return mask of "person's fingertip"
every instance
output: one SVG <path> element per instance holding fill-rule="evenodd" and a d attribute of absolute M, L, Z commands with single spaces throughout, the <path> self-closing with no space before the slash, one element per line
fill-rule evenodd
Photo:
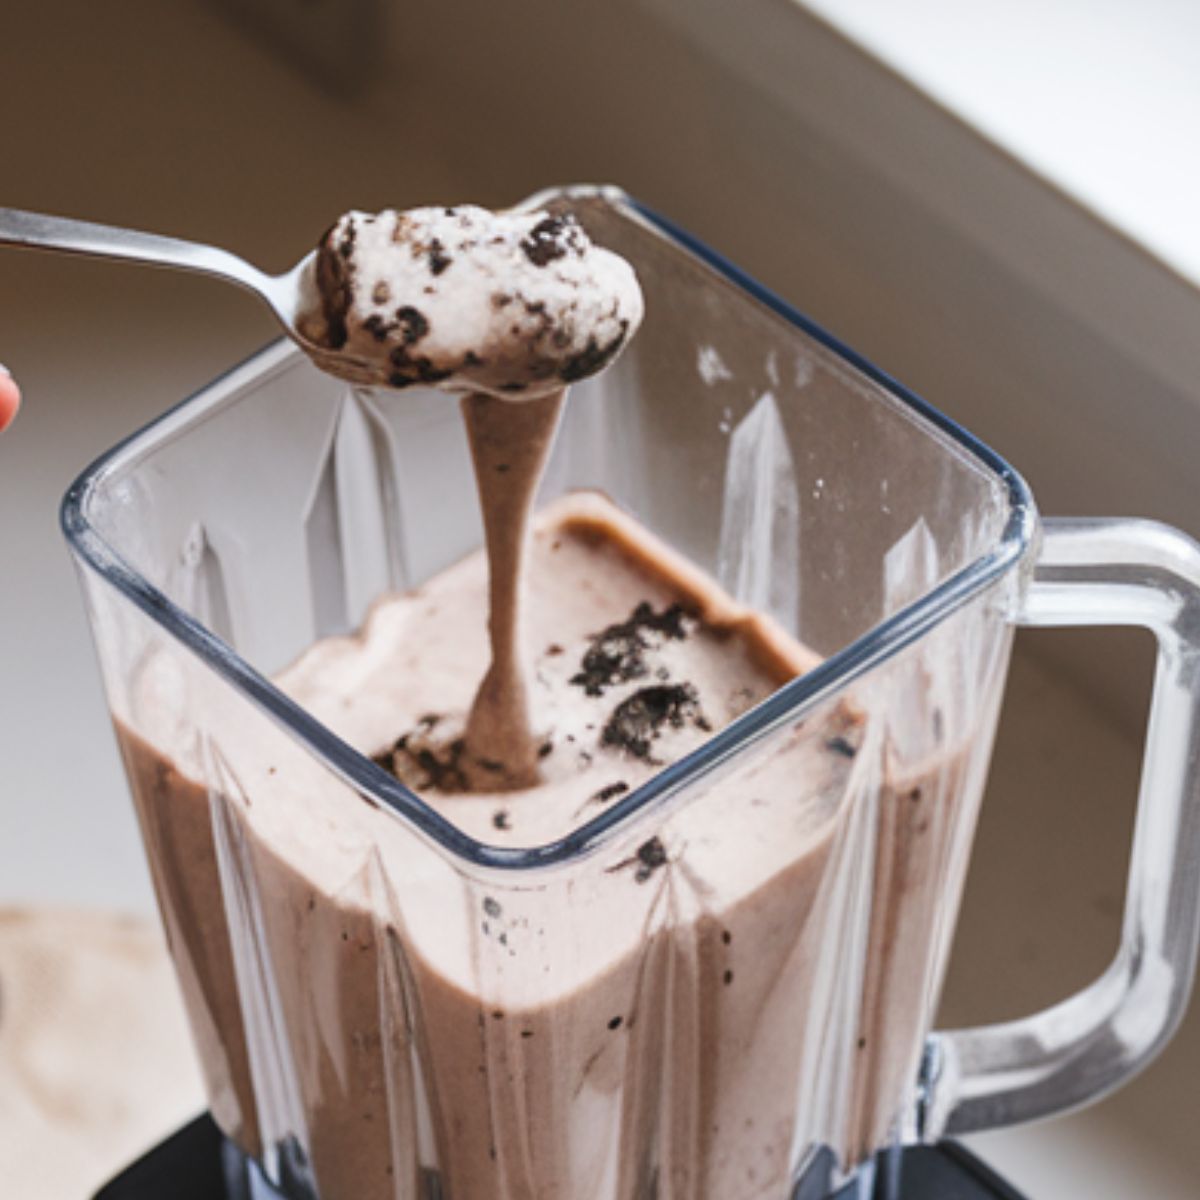
<path fill-rule="evenodd" d="M 21 404 L 21 396 L 19 388 L 6 368 L 0 363 L 0 432 L 4 431 L 13 421 Z"/>

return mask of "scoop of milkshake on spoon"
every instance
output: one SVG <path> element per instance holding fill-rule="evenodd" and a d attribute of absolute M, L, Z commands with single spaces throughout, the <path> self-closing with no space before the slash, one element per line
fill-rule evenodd
<path fill-rule="evenodd" d="M 298 325 L 306 337 L 327 352 L 323 365 L 355 382 L 400 389 L 417 384 L 460 393 L 481 504 L 489 569 L 489 631 L 492 660 L 477 692 L 460 741 L 440 749 L 453 756 L 456 775 L 472 788 L 505 791 L 539 783 L 539 750 L 544 744 L 530 706 L 520 614 L 531 510 L 558 425 L 568 385 L 598 372 L 612 361 L 640 324 L 644 303 L 633 268 L 620 256 L 594 245 L 574 217 L 540 211 L 495 213 L 471 205 L 343 215 L 323 237 L 304 279 L 317 304 Z"/>
<path fill-rule="evenodd" d="M 515 399 L 539 397 L 598 372 L 613 359 L 640 323 L 644 305 L 633 268 L 621 257 L 593 244 L 574 217 L 544 212 L 496 212 L 464 205 L 345 214 L 328 230 L 307 270 L 317 307 L 297 323 L 307 339 L 329 352 L 322 366 L 341 358 L 347 379 L 386 386 L 434 385 L 453 392 L 479 392 Z"/>
<path fill-rule="evenodd" d="M 324 371 L 354 382 L 396 387 L 435 383 L 450 391 L 477 391 L 505 395 L 535 395 L 601 370 L 635 331 L 642 315 L 641 295 L 632 269 L 616 255 L 592 245 L 575 219 L 542 211 L 493 213 L 475 206 L 345 214 L 313 251 L 285 273 L 271 276 L 225 249 L 150 233 L 0 206 L 0 245 L 110 258 L 216 276 L 253 292 L 270 307 L 284 330 Z"/>

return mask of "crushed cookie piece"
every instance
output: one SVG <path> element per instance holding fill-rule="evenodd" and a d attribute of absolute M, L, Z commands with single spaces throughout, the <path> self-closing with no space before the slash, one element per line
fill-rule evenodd
<path fill-rule="evenodd" d="M 373 314 L 363 321 L 363 328 L 378 342 L 385 342 L 393 327 L 377 314 Z"/>
<path fill-rule="evenodd" d="M 648 602 L 642 601 L 626 620 L 609 626 L 594 636 L 580 663 L 580 669 L 568 682 L 582 687 L 588 696 L 600 696 L 609 686 L 645 676 L 648 671 L 644 654 L 658 641 L 686 639 L 687 633 L 684 623 L 686 615 L 682 605 L 674 604 L 656 614 Z"/>
<path fill-rule="evenodd" d="M 623 700 L 612 713 L 601 734 L 601 743 L 614 746 L 637 758 L 648 759 L 652 742 L 657 738 L 665 727 L 679 728 L 689 721 L 704 729 L 696 689 L 690 683 L 671 685 L 658 684 L 643 688 Z"/>
<path fill-rule="evenodd" d="M 636 858 L 639 864 L 634 876 L 637 883 L 642 883 L 649 879 L 654 872 L 668 862 L 666 850 L 659 838 L 654 836 L 640 846 L 636 853 Z"/>
<path fill-rule="evenodd" d="M 578 254 L 578 242 L 579 226 L 571 215 L 555 216 L 551 215 L 541 220 L 520 243 L 520 247 L 530 262 L 539 267 L 544 267 L 555 261 L 564 257 L 573 250 Z"/>
<path fill-rule="evenodd" d="M 429 321 L 421 311 L 410 305 L 398 307 L 395 314 L 405 347 L 411 345 L 423 338 L 429 332 L 430 326 Z"/>
<path fill-rule="evenodd" d="M 590 802 L 604 804 L 629 790 L 629 784 L 624 781 L 616 781 L 601 788 L 590 797 Z"/>
<path fill-rule="evenodd" d="M 464 739 L 458 737 L 447 744 L 435 743 L 430 736 L 433 725 L 425 724 L 423 718 L 414 730 L 401 735 L 389 749 L 372 756 L 372 761 L 402 782 L 416 790 L 434 789 L 446 792 L 460 792 L 468 789 L 468 782 L 462 763 L 465 747 Z"/>
<path fill-rule="evenodd" d="M 599 344 L 594 337 L 590 337 L 584 349 L 567 359 L 560 370 L 559 375 L 563 382 L 568 384 L 581 380 L 599 372 L 615 357 L 624 343 L 628 330 L 628 321 L 621 320 L 619 331 L 608 343 Z"/>
<path fill-rule="evenodd" d="M 429 243 L 428 259 L 430 271 L 435 276 L 439 276 L 452 265 L 453 260 L 446 252 L 443 244 L 438 238 L 433 238 Z"/>
<path fill-rule="evenodd" d="M 830 738 L 826 742 L 826 748 L 832 752 L 847 758 L 854 758 L 857 753 L 857 748 L 843 736 L 838 735 Z"/>

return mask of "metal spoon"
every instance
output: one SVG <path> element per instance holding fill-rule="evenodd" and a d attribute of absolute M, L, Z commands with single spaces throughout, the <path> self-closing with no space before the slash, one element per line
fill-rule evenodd
<path fill-rule="evenodd" d="M 0 244 L 125 260 L 205 274 L 230 281 L 256 294 L 268 305 L 285 332 L 321 367 L 344 378 L 358 378 L 357 360 L 314 342 L 301 331 L 300 321 L 318 310 L 318 301 L 308 294 L 303 282 L 316 252 L 312 251 L 290 270 L 278 276 L 268 275 L 236 255 L 216 247 L 138 231 L 7 208 L 0 208 Z M 365 382 L 374 377 L 364 363 Z"/>

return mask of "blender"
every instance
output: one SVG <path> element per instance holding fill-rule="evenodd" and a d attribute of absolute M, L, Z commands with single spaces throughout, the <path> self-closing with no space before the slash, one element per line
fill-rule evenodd
<path fill-rule="evenodd" d="M 290 344 L 272 345 L 105 456 L 74 484 L 63 507 L 175 965 L 206 1075 L 212 1113 L 101 1193 L 105 1200 L 151 1194 L 157 1177 L 206 1179 L 207 1194 L 308 1200 L 707 1197 L 1013 1195 L 946 1137 L 1065 1111 L 1115 1088 L 1162 1047 L 1184 1008 L 1194 969 L 1197 930 L 1194 633 L 1200 554 L 1183 534 L 1143 521 L 1041 521 L 1024 481 L 994 453 L 670 223 L 614 189 L 566 188 L 526 202 L 573 212 L 595 239 L 633 262 L 647 298 L 645 326 L 614 370 L 575 389 L 543 487 L 543 499 L 596 490 L 820 657 L 818 664 L 564 838 L 512 851 L 469 837 L 295 702 L 274 681 L 312 642 L 357 630 L 381 595 L 419 587 L 480 543 L 466 449 L 445 399 L 416 391 L 397 400 L 323 376 Z M 1160 644 L 1121 950 L 1098 981 L 1050 1009 L 1000 1027 L 932 1030 L 1016 625 L 1143 624 Z M 731 836 L 714 861 L 686 871 L 686 849 L 639 895 L 639 923 L 628 937 L 605 920 L 606 870 L 656 839 L 683 848 L 699 820 L 723 821 Z M 802 774 L 776 787 L 808 815 L 781 833 L 776 806 L 750 804 L 754 782 L 813 735 L 843 763 L 835 790 L 809 795 Z M 521 971 L 493 944 L 468 935 L 490 902 L 519 928 L 542 930 Z M 339 844 L 332 876 L 326 847 L 300 837 L 271 777 L 306 797 Z M 534 964 L 557 979 L 552 996 L 530 988 Z M 825 734 L 840 721 L 861 731 L 853 743 Z M 598 1012 L 624 1017 L 602 1030 Z"/>

